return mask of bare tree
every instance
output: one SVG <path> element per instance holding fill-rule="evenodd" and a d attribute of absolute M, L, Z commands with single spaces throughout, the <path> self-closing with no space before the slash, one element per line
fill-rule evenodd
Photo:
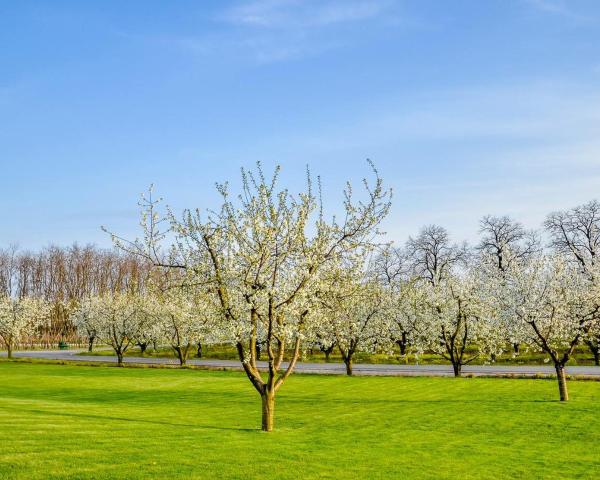
<path fill-rule="evenodd" d="M 436 285 L 449 274 L 453 266 L 460 264 L 464 264 L 468 259 L 469 253 L 466 243 L 458 244 L 451 242 L 449 235 L 446 229 L 440 226 L 434 225 L 429 225 L 422 228 L 419 234 L 416 238 L 410 237 L 406 245 L 406 252 L 413 271 L 415 275 L 429 281 L 432 285 Z"/>
<path fill-rule="evenodd" d="M 508 216 L 491 216 L 489 215 L 482 218 L 480 222 L 480 229 L 481 239 L 477 249 L 495 259 L 498 269 L 504 272 L 509 268 L 512 262 L 525 260 L 535 253 L 539 252 L 541 248 L 541 244 L 539 236 L 535 231 L 525 229 L 522 224 L 512 219 Z"/>

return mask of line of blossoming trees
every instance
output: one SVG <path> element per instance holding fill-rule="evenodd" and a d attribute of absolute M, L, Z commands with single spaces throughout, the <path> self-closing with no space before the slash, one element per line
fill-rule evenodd
<path fill-rule="evenodd" d="M 196 342 L 231 342 L 236 348 L 243 370 L 262 399 L 262 429 L 273 430 L 275 395 L 293 370 L 304 348 L 317 346 L 327 353 L 337 346 L 350 375 L 356 351 L 387 351 L 397 346 L 402 353 L 436 352 L 451 362 L 456 376 L 460 376 L 462 367 L 481 355 L 491 360 L 505 351 L 534 348 L 546 353 L 555 366 L 561 401 L 569 399 L 564 368 L 578 345 L 586 343 L 598 361 L 600 330 L 600 285 L 596 259 L 600 248 L 600 204 L 594 201 L 574 209 L 549 215 L 544 225 L 546 240 L 507 217 L 485 217 L 481 222 L 481 239 L 476 248 L 452 242 L 444 228 L 429 225 L 402 247 L 386 244 L 378 228 L 390 209 L 391 191 L 385 188 L 374 166 L 372 181 L 363 181 L 364 191 L 357 200 L 349 183 L 344 192 L 342 215 L 328 219 L 323 212 L 320 187 L 307 175 L 306 190 L 295 196 L 278 186 L 278 171 L 268 179 L 259 165 L 255 172 L 242 171 L 242 188 L 238 195 L 231 197 L 226 184 L 216 185 L 223 201 L 216 211 L 185 210 L 179 217 L 149 195 L 141 198 L 143 237 L 130 241 L 111 233 L 116 247 L 153 265 L 141 286 L 102 293 L 82 300 L 71 317 L 83 334 L 112 345 L 121 365 L 125 351 L 133 344 L 169 343 L 183 366 Z M 0 303 L 0 335 L 8 348 L 24 334 L 31 334 L 45 316 L 47 303 L 28 295 L 17 299 L 6 296 Z M 259 349 L 267 365 L 259 369 Z"/>
<path fill-rule="evenodd" d="M 133 290 L 144 287 L 144 280 L 148 275 L 151 266 L 145 259 L 114 250 L 104 250 L 92 245 L 80 246 L 76 244 L 68 247 L 48 246 L 35 252 L 19 250 L 15 246 L 0 250 L 0 297 L 14 297 L 18 298 L 31 297 L 44 301 L 48 313 L 44 317 L 44 322 L 35 329 L 35 334 L 27 337 L 21 336 L 18 340 L 21 348 L 51 348 L 61 342 L 78 344 L 86 340 L 78 332 L 72 320 L 73 312 L 78 309 L 84 299 L 89 297 L 106 295 L 115 291 Z M 88 339 L 90 349 L 96 339 L 91 335 Z"/>

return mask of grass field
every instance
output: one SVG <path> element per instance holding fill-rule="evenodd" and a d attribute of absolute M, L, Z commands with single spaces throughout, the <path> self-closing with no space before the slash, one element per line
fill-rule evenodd
<path fill-rule="evenodd" d="M 555 380 L 465 379 L 441 378 L 348 377 L 293 375 L 279 393 L 276 414 L 276 431 L 270 434 L 260 432 L 260 399 L 241 372 L 44 365 L 2 361 L 0 365 L 0 422 L 3 436 L 0 451 L 0 479 L 227 478 L 327 479 L 428 478 L 476 479 L 532 478 L 596 478 L 600 468 L 600 382 L 570 381 L 571 402 L 559 404 Z"/>

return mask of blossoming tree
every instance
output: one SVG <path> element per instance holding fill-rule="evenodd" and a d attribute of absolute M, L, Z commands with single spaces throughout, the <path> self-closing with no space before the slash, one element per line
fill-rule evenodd
<path fill-rule="evenodd" d="M 80 307 L 74 314 L 74 322 L 85 332 L 92 328 L 100 339 L 111 346 L 115 352 L 119 366 L 123 366 L 123 357 L 127 350 L 133 345 L 148 321 L 148 311 L 149 299 L 136 294 L 124 293 L 113 293 L 89 298 L 83 301 Z"/>
<path fill-rule="evenodd" d="M 359 266 L 345 265 L 330 271 L 325 289 L 318 294 L 323 318 L 327 320 L 324 328 L 332 342 L 338 347 L 346 368 L 347 375 L 352 375 L 354 356 L 358 351 L 370 352 L 389 344 L 389 328 L 387 324 L 388 317 L 385 308 L 385 292 L 381 285 L 369 271 L 361 271 Z"/>
<path fill-rule="evenodd" d="M 0 339 L 7 350 L 7 354 L 8 358 L 12 358 L 12 353 L 15 348 L 21 341 L 35 333 L 38 328 L 44 324 L 48 317 L 49 311 L 49 307 L 47 303 L 42 300 L 32 297 L 28 297 L 14 298 L 6 295 L 0 297 Z"/>
<path fill-rule="evenodd" d="M 211 300 L 204 292 L 197 289 L 192 289 L 185 287 L 172 287 L 161 293 L 157 297 L 154 315 L 158 320 L 157 324 L 162 338 L 166 340 L 177 356 L 181 366 L 185 366 L 189 357 L 190 352 L 202 343 L 211 343 L 215 336 L 215 306 L 211 304 Z"/>
<path fill-rule="evenodd" d="M 597 269 L 600 252 L 600 202 L 593 200 L 568 210 L 554 212 L 548 215 L 544 225 L 550 236 L 552 247 L 558 252 L 578 265 L 582 271 L 592 278 Z M 600 366 L 600 331 L 595 330 L 584 341 L 592 352 L 595 364 Z"/>
<path fill-rule="evenodd" d="M 375 276 L 383 288 L 384 296 L 385 313 L 389 330 L 389 337 L 398 347 L 401 355 L 405 355 L 412 343 L 420 316 L 420 311 L 423 304 L 422 300 L 419 296 L 421 290 L 415 287 L 418 280 L 411 277 L 410 264 L 405 251 L 390 245 L 385 245 L 375 259 L 373 267 Z"/>
<path fill-rule="evenodd" d="M 342 220 L 325 218 L 319 192 L 314 192 L 310 174 L 304 191 L 295 196 L 286 189 L 278 189 L 279 167 L 268 180 L 259 164 L 255 173 L 242 170 L 242 187 L 238 196 L 232 198 L 226 183 L 216 186 L 223 200 L 219 209 L 204 213 L 198 209 L 185 211 L 180 219 L 169 211 L 164 217 L 157 212 L 158 202 L 149 197 L 143 203 L 142 223 L 145 237 L 134 241 L 128 241 L 113 235 L 117 246 L 148 258 L 159 268 L 184 269 L 191 283 L 204 286 L 210 290 L 218 306 L 220 333 L 234 344 L 244 371 L 261 398 L 262 408 L 262 430 L 273 430 L 276 393 L 293 371 L 301 351 L 302 343 L 310 331 L 320 329 L 320 320 L 314 313 L 316 292 L 323 290 L 322 284 L 327 266 L 341 257 L 372 242 L 378 226 L 389 210 L 390 195 L 374 168 L 374 184 L 364 181 L 366 195 L 363 200 L 356 200 L 349 184 L 345 190 Z M 266 372 L 260 372 L 257 363 L 257 342 L 264 340 L 267 365 Z M 173 239 L 172 248 L 160 248 L 169 239 Z M 289 362 L 284 364 L 286 354 Z"/>
<path fill-rule="evenodd" d="M 550 357 L 555 367 L 559 389 L 560 400 L 565 401 L 569 399 L 566 381 L 565 366 L 570 359 L 576 347 L 590 335 L 600 319 L 600 287 L 597 281 L 584 274 L 576 265 L 557 255 L 541 255 L 526 264 L 512 270 L 504 287 L 499 289 L 497 298 L 505 298 L 509 301 L 501 303 L 511 309 L 510 313 L 527 325 L 529 333 L 529 343 L 536 346 Z"/>
<path fill-rule="evenodd" d="M 420 315 L 419 327 L 416 337 L 421 351 L 433 351 L 451 362 L 455 376 L 461 376 L 463 366 L 472 362 L 481 355 L 492 357 L 500 352 L 503 339 L 495 323 L 495 317 L 490 309 L 491 302 L 487 301 L 481 288 L 479 270 L 475 267 L 465 272 L 449 273 L 436 284 L 426 281 L 420 281 L 416 288 L 421 290 L 419 297 L 421 301 L 414 306 L 418 309 L 415 315 Z"/>

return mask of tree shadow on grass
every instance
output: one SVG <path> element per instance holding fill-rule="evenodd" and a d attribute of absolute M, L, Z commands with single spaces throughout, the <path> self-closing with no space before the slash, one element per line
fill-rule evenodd
<path fill-rule="evenodd" d="M 109 420 L 136 423 L 140 423 L 178 427 L 182 427 L 217 430 L 225 430 L 245 432 L 257 432 L 261 429 L 247 428 L 243 428 L 220 426 L 195 424 L 189 423 L 181 423 L 158 420 L 141 419 L 95 414 L 89 414 L 66 412 L 56 412 L 47 410 L 26 408 L 12 407 L 3 406 L 2 409 L 31 413 L 36 414 L 63 417 L 69 417 L 87 419 L 102 420 L 104 421 Z"/>
<path fill-rule="evenodd" d="M 549 404 L 558 403 L 566 403 L 556 399 L 500 399 L 496 400 L 474 399 L 384 399 L 370 399 L 327 399 L 327 403 L 338 404 L 346 404 L 350 406 L 382 404 L 391 405 L 395 404 L 399 405 L 406 404 L 465 404 L 494 405 L 517 404 L 534 404 L 545 403 Z M 312 404 L 313 400 L 291 399 L 286 398 L 284 403 L 293 404 Z"/>

